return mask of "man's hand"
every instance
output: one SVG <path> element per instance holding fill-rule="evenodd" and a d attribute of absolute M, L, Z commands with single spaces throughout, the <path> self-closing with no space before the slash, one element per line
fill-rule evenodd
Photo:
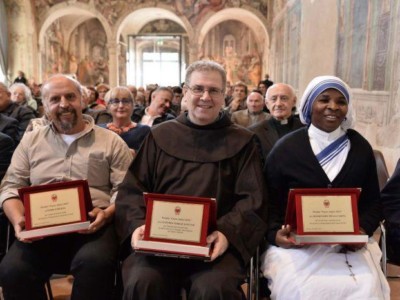
<path fill-rule="evenodd" d="M 139 226 L 141 227 L 136 228 L 132 235 L 131 240 L 131 245 L 132 249 L 136 249 L 137 242 L 138 240 L 142 240 L 144 236 L 145 226 L 146 225 Z"/>
<path fill-rule="evenodd" d="M 23 229 L 25 229 L 25 224 L 24 207 L 22 201 L 18 198 L 10 198 L 3 202 L 3 210 L 5 213 L 9 221 L 12 225 L 14 229 L 15 235 L 16 238 L 20 241 L 25 243 L 29 243 L 32 241 L 21 238 L 20 234 Z"/>
<path fill-rule="evenodd" d="M 215 259 L 223 254 L 227 249 L 229 245 L 229 243 L 227 239 L 224 234 L 219 231 L 214 231 L 208 236 L 207 237 L 207 243 L 208 243 L 212 244 L 212 250 L 213 248 L 211 255 L 211 261 L 215 260 Z"/>
<path fill-rule="evenodd" d="M 239 98 L 235 98 L 231 101 L 230 106 L 230 111 L 232 111 L 233 112 L 238 110 L 240 104 L 240 100 Z"/>
<path fill-rule="evenodd" d="M 99 230 L 106 224 L 112 220 L 115 210 L 115 205 L 113 204 L 107 208 L 103 210 L 103 209 L 97 207 L 93 209 L 93 210 L 89 212 L 89 217 L 93 219 L 94 219 L 94 221 L 90 223 L 89 228 L 86 230 L 80 231 L 80 233 L 87 234 L 91 234 Z"/>
<path fill-rule="evenodd" d="M 21 237 L 20 235 L 21 231 L 25 229 L 25 218 L 26 217 L 22 216 L 20 218 L 16 220 L 15 224 L 13 226 L 15 234 L 15 237 L 20 241 L 26 243 L 30 243 L 33 241 L 31 240 L 27 240 Z"/>

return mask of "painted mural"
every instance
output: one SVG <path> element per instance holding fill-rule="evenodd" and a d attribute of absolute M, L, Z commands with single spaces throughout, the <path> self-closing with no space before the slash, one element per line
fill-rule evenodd
<path fill-rule="evenodd" d="M 248 7 L 260 12 L 262 15 L 267 16 L 268 10 L 268 0 L 184 0 L 159 0 L 155 1 L 135 0 L 116 0 L 112 1 L 106 0 L 71 0 L 67 2 L 70 3 L 79 2 L 87 4 L 93 4 L 97 10 L 103 14 L 110 24 L 115 24 L 119 16 L 132 9 L 132 5 L 139 5 L 146 7 L 156 6 L 159 4 L 169 5 L 176 14 L 186 16 L 192 25 L 197 24 L 206 16 L 211 13 L 215 13 L 224 8 L 235 7 Z M 55 0 L 33 0 L 34 4 L 37 11 L 41 11 L 46 10 L 55 5 L 67 1 Z M 287 1 L 285 0 L 281 0 L 278 2 Z"/>
<path fill-rule="evenodd" d="M 48 29 L 46 33 L 45 49 L 42 49 L 42 69 L 45 77 L 55 72 L 67 72 L 75 74 L 83 84 L 92 84 L 100 82 L 108 82 L 109 72 L 106 35 L 99 21 L 93 19 L 85 22 L 73 31 L 69 36 L 65 36 L 66 28 L 63 28 L 63 23 L 58 19 Z M 248 27 L 241 23 L 232 21 L 231 23 L 227 22 L 223 25 L 218 25 L 208 33 L 198 58 L 208 58 L 221 62 L 227 69 L 230 82 L 243 81 L 250 86 L 256 86 L 261 77 L 261 51 L 257 46 L 253 35 Z M 194 27 L 207 16 L 229 7 L 245 7 L 259 11 L 266 16 L 268 12 L 267 0 L 248 1 L 244 0 L 199 0 L 195 1 L 167 0 L 152 1 L 130 0 L 125 1 L 91 0 L 69 0 L 68 5 L 83 3 L 93 7 L 104 16 L 110 25 L 114 25 L 120 17 L 128 11 L 132 11 L 132 7 L 149 7 L 160 4 L 169 6 L 178 15 L 186 17 Z M 162 33 L 174 33 L 185 34 L 184 29 L 172 21 L 161 19 L 145 25 L 141 30 L 141 34 Z M 45 11 L 56 5 L 67 2 L 55 0 L 34 1 L 35 9 L 41 13 L 36 15 L 40 24 Z M 125 65 L 124 55 L 120 52 L 126 47 L 119 47 L 117 51 L 118 55 L 120 83 L 126 81 L 126 72 L 121 73 Z M 190 49 L 188 40 L 186 38 L 183 47 L 186 54 Z M 231 37 L 236 41 L 234 45 L 228 44 Z M 217 42 L 219 45 L 217 51 L 211 50 Z M 188 55 L 184 55 L 186 60 Z"/>
<path fill-rule="evenodd" d="M 54 73 L 65 73 L 74 74 L 82 84 L 93 85 L 97 83 L 104 82 L 108 83 L 109 78 L 108 63 L 108 54 L 106 36 L 98 20 L 92 19 L 78 26 L 71 34 L 66 44 L 65 30 L 59 19 L 52 23 L 46 32 L 45 37 L 45 46 L 42 53 L 42 68 L 45 78 Z"/>
<path fill-rule="evenodd" d="M 339 0 L 338 4 L 339 22 L 337 37 L 338 46 L 337 50 L 336 69 L 337 75 L 349 83 L 353 91 L 353 102 L 356 114 L 356 129 L 371 143 L 372 147 L 383 152 L 390 172 L 392 172 L 396 163 L 400 156 L 400 138 L 398 134 L 400 127 L 400 59 L 399 52 L 391 52 L 400 46 L 400 38 L 393 35 L 395 28 L 400 26 L 397 20 L 400 13 L 400 6 L 395 0 L 386 0 L 366 3 L 355 1 Z"/>
<path fill-rule="evenodd" d="M 240 81 L 245 83 L 252 88 L 256 86 L 261 79 L 261 53 L 254 36 L 251 30 L 243 23 L 236 21 L 226 21 L 219 24 L 209 31 L 201 47 L 201 51 L 198 58 L 201 59 L 208 59 L 216 61 L 225 67 L 227 74 L 227 80 L 233 83 Z"/>

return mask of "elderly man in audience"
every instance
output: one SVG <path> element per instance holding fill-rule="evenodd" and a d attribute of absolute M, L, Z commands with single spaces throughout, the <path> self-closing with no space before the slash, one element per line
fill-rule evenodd
<path fill-rule="evenodd" d="M 248 127 L 253 125 L 262 121 L 270 118 L 269 114 L 263 111 L 264 105 L 264 98 L 259 90 L 253 90 L 248 96 L 246 101 L 247 109 L 238 111 L 232 113 L 231 120 L 233 122 L 244 127 Z"/>
<path fill-rule="evenodd" d="M 226 110 L 231 114 L 236 111 L 246 109 L 246 99 L 248 91 L 247 85 L 245 83 L 241 82 L 237 82 L 234 86 L 232 96 L 225 101 L 225 110 Z"/>
<path fill-rule="evenodd" d="M 173 96 L 173 92 L 170 88 L 164 87 L 159 87 L 153 91 L 151 95 L 151 101 L 149 107 L 137 107 L 134 111 L 132 115 L 132 121 L 145 125 L 152 126 L 163 122 L 169 120 L 176 118 L 167 112 L 169 110 Z"/>
<path fill-rule="evenodd" d="M 282 83 L 273 84 L 267 91 L 266 98 L 266 104 L 270 112 L 271 118 L 261 122 L 253 126 L 249 127 L 257 136 L 261 145 L 262 154 L 264 159 L 265 159 L 274 145 L 278 140 L 280 138 L 286 134 L 299 128 L 304 126 L 297 117 L 293 116 L 292 111 L 296 103 L 296 97 L 293 89 L 290 85 Z"/>
<path fill-rule="evenodd" d="M 46 299 L 44 284 L 53 273 L 62 272 L 70 272 L 74 277 L 72 299 L 112 299 L 118 248 L 113 222 L 115 208 L 114 203 L 118 188 L 132 159 L 132 155 L 125 143 L 116 135 L 105 129 L 95 126 L 92 117 L 82 114 L 82 95 L 81 86 L 75 79 L 59 74 L 52 77 L 42 85 L 42 93 L 46 113 L 50 116 L 51 124 L 26 133 L 13 155 L 12 161 L 0 188 L 0 200 L 4 211 L 14 229 L 17 238 L 2 261 L 0 267 L 0 285 L 6 299 Z M 47 237 L 30 242 L 20 236 L 25 224 L 24 206 L 18 194 L 18 188 L 79 179 L 87 179 L 94 209 L 89 212 L 92 221 L 88 229 L 81 232 Z"/>
<path fill-rule="evenodd" d="M 19 129 L 18 134 L 18 141 L 21 139 L 31 119 L 33 119 L 36 117 L 32 109 L 19 105 L 11 100 L 11 94 L 6 85 L 0 82 L 0 113 L 9 117 L 16 119 L 18 122 Z"/>
<path fill-rule="evenodd" d="M 220 64 L 209 61 L 198 61 L 188 67 L 185 81 L 188 112 L 183 113 L 176 119 L 153 127 L 129 169 L 116 201 L 116 228 L 122 240 L 122 252 L 129 254 L 123 263 L 122 270 L 124 286 L 124 299 L 177 299 L 180 287 L 188 287 L 188 299 L 242 299 L 240 285 L 246 274 L 246 265 L 264 236 L 266 225 L 263 220 L 265 213 L 263 203 L 264 193 L 261 164 L 253 134 L 245 129 L 232 123 L 227 115 L 221 111 L 226 83 L 226 73 Z M 136 242 L 143 237 L 146 209 L 143 199 L 143 192 L 147 192 L 217 198 L 217 216 L 216 229 L 208 235 L 207 242 L 212 244 L 211 262 L 139 255 L 135 254 Z M 170 133 L 180 143 L 178 148 L 175 143 L 171 143 Z"/>
<path fill-rule="evenodd" d="M 10 88 L 11 96 L 11 100 L 16 103 L 23 106 L 29 107 L 37 114 L 38 105 L 37 104 L 36 100 L 33 99 L 31 91 L 29 87 L 22 83 L 14 83 Z"/>

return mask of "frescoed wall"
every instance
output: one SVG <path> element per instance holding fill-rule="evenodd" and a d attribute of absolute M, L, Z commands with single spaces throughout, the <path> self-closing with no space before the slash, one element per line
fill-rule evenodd
<path fill-rule="evenodd" d="M 9 63 L 8 78 L 14 78 L 18 70 L 24 70 L 30 81 L 40 82 L 52 73 L 61 71 L 76 74 L 83 83 L 108 82 L 112 85 L 126 84 L 126 54 L 129 35 L 175 32 L 183 37 L 184 65 L 200 58 L 216 60 L 225 66 L 230 81 L 244 81 L 251 87 L 268 73 L 272 81 L 289 83 L 294 87 L 299 99 L 308 82 L 315 76 L 330 74 L 340 76 L 351 86 L 353 93 L 353 102 L 357 116 L 356 128 L 369 140 L 373 147 L 383 151 L 391 172 L 400 156 L 400 140 L 397 133 L 400 129 L 400 5 L 399 0 L 364 1 L 330 0 L 323 1 L 309 0 L 200 0 L 193 1 L 181 0 L 110 0 L 5 0 L 9 29 Z"/>

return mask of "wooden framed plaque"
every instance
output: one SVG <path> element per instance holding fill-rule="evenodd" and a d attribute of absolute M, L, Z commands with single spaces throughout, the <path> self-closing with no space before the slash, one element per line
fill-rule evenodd
<path fill-rule="evenodd" d="M 25 212 L 25 230 L 21 232 L 21 237 L 27 239 L 31 239 L 53 235 L 63 234 L 83 230 L 89 227 L 88 213 L 93 209 L 88 184 L 86 180 L 75 180 L 73 181 L 59 182 L 50 184 L 26 187 L 18 189 L 19 195 L 24 204 Z"/>
<path fill-rule="evenodd" d="M 210 257 L 210 245 L 207 244 L 206 239 L 207 235 L 216 228 L 216 202 L 215 198 L 195 197 L 188 196 L 148 193 L 144 193 L 144 198 L 147 208 L 145 226 L 144 238 L 138 241 L 135 251 L 139 253 L 145 253 L 160 256 L 167 256 L 185 258 L 194 258 L 208 260 Z"/>
<path fill-rule="evenodd" d="M 344 243 L 348 244 L 355 243 L 364 243 L 368 242 L 368 235 L 360 235 L 357 203 L 361 190 L 358 188 L 316 188 L 312 189 L 291 189 L 289 193 L 286 214 L 285 223 L 291 226 L 292 232 L 291 237 L 295 244 L 337 244 Z"/>

